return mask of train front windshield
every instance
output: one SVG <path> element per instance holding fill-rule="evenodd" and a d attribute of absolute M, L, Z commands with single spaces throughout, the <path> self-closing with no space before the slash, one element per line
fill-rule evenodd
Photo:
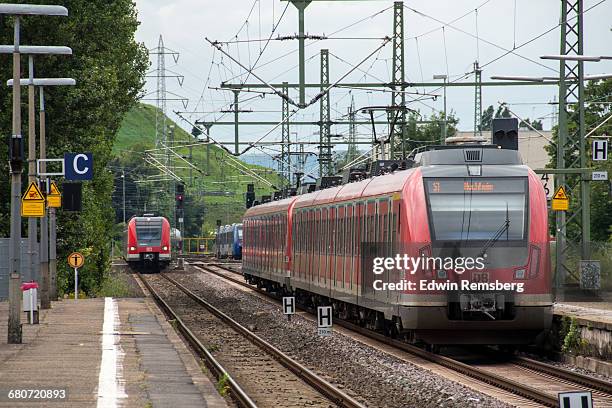
<path fill-rule="evenodd" d="M 154 221 L 136 222 L 136 231 L 137 241 L 139 246 L 161 246 L 162 222 L 161 220 L 159 221 Z"/>
<path fill-rule="evenodd" d="M 525 241 L 527 237 L 527 178 L 434 178 L 425 180 L 429 204 L 431 232 L 433 241 L 451 243 L 475 244 L 494 240 L 501 243 L 503 241 L 516 243 Z"/>

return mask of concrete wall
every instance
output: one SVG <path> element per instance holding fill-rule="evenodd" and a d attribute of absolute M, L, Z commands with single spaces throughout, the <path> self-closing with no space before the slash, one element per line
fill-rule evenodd
<path fill-rule="evenodd" d="M 0 238 L 0 301 L 8 299 L 8 276 L 9 238 Z M 31 280 L 40 281 L 39 274 L 39 257 L 38 250 L 35 251 L 34 258 L 35 267 L 33 272 L 30 267 L 29 257 L 27 253 L 28 249 L 27 239 L 21 239 L 21 272 L 22 282 L 31 281 Z"/>

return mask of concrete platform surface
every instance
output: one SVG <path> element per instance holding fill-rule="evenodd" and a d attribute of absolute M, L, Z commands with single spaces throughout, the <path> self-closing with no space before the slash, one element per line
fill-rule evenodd
<path fill-rule="evenodd" d="M 572 317 L 576 318 L 580 325 L 585 325 L 589 324 L 593 327 L 610 331 L 612 331 L 612 302 L 565 302 L 561 303 L 555 303 L 553 308 L 554 314 L 559 315 Z"/>
<path fill-rule="evenodd" d="M 97 299 L 53 301 L 52 309 L 41 313 L 39 325 L 23 325 L 24 341 L 21 345 L 7 345 L 8 303 L 0 302 L 0 407 L 145 407 L 158 408 L 207 407 L 216 408 L 227 407 L 227 403 L 217 392 L 214 385 L 203 372 L 197 361 L 150 298 Z M 45 395 L 38 390 L 56 390 L 54 398 L 42 399 Z M 66 399 L 60 399 L 62 390 L 66 390 Z M 17 390 L 34 390 L 26 395 Z"/>

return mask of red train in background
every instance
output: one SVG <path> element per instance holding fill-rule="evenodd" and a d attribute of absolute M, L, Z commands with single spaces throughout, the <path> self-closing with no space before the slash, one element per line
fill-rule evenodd
<path fill-rule="evenodd" d="M 150 214 L 145 214 L 141 217 L 132 217 L 128 222 L 124 237 L 125 258 L 129 266 L 134 269 L 138 269 L 157 272 L 168 266 L 171 261 L 171 234 L 169 221 L 165 217 L 157 216 Z"/>
<path fill-rule="evenodd" d="M 252 207 L 244 215 L 243 272 L 246 280 L 272 291 L 295 294 L 301 302 L 311 306 L 332 305 L 336 315 L 393 335 L 400 335 L 413 342 L 421 341 L 432 344 L 527 344 L 551 325 L 552 317 L 552 298 L 547 199 L 538 177 L 525 165 L 517 151 L 480 146 L 441 146 L 416 154 L 408 169 Z M 484 269 L 459 272 L 458 268 L 422 267 L 413 274 L 395 268 L 380 275 L 373 274 L 371 265 L 361 265 L 373 253 L 382 256 L 408 255 L 415 257 L 484 258 Z M 416 290 L 374 290 L 376 280 L 391 283 L 403 281 L 416 282 Z M 513 284 L 513 289 L 492 287 L 481 290 L 469 289 L 469 283 L 486 284 L 495 282 Z M 420 280 L 435 285 L 424 288 L 419 287 Z"/>

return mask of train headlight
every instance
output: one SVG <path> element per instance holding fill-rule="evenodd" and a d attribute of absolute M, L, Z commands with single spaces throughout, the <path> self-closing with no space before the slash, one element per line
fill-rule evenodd
<path fill-rule="evenodd" d="M 163 251 L 167 251 L 168 249 L 168 247 L 167 246 L 163 246 L 163 249 L 162 247 Z"/>
<path fill-rule="evenodd" d="M 525 274 L 526 270 L 524 269 L 516 269 L 514 273 L 514 278 L 517 279 L 525 279 Z"/>
<path fill-rule="evenodd" d="M 130 249 L 130 251 L 134 251 L 137 249 L 133 246 L 131 246 Z"/>
<path fill-rule="evenodd" d="M 471 176 L 481 176 L 482 174 L 482 169 L 480 165 L 468 165 L 468 174 Z"/>

